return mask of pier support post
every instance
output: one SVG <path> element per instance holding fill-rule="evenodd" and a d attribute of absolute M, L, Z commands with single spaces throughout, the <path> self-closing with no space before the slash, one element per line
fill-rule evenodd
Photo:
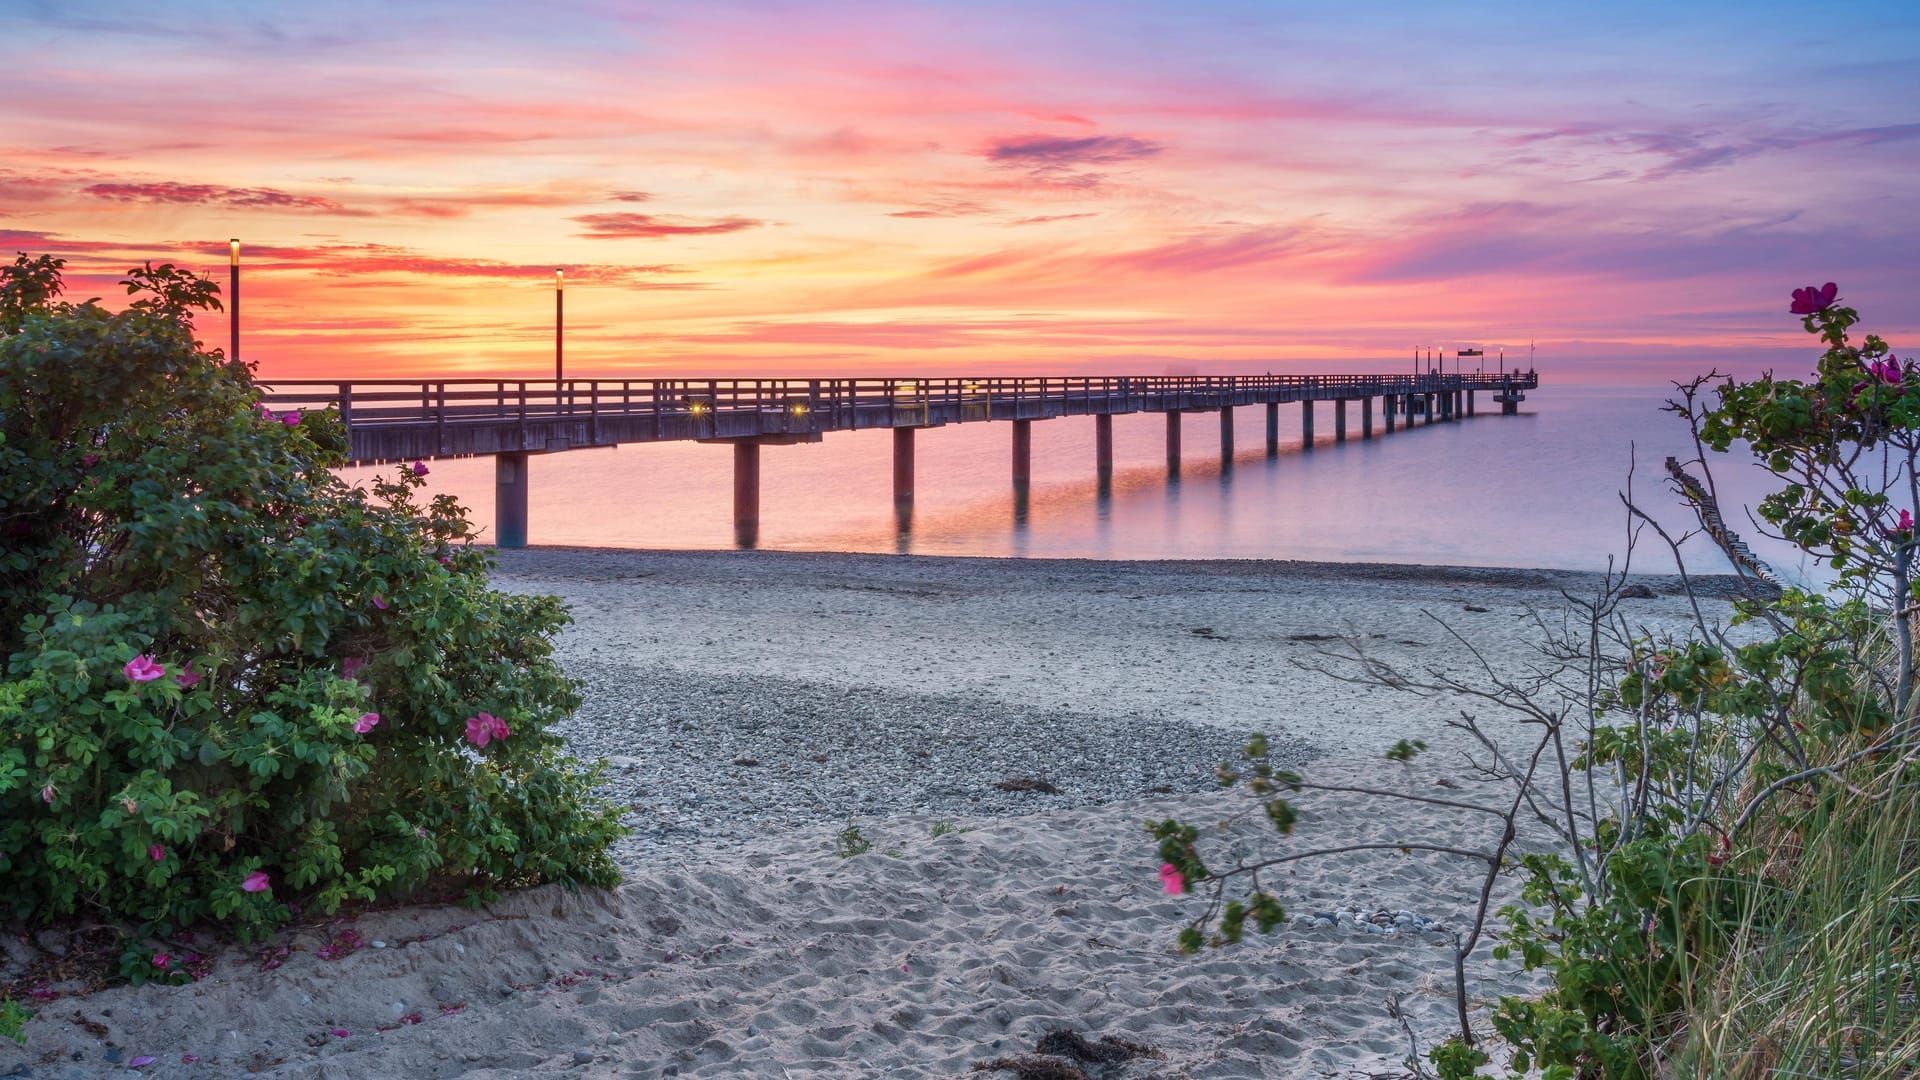
<path fill-rule="evenodd" d="M 1266 452 L 1268 457 L 1277 457 L 1279 449 L 1279 408 L 1277 402 L 1266 404 Z"/>
<path fill-rule="evenodd" d="M 1024 494 L 1030 489 L 1031 465 L 1032 420 L 1014 420 L 1013 424 L 1012 443 L 1012 481 L 1016 494 Z"/>
<path fill-rule="evenodd" d="M 1221 408 L 1220 419 L 1221 468 L 1226 469 L 1232 466 L 1234 455 L 1234 421 L 1233 406 L 1227 404 Z"/>
<path fill-rule="evenodd" d="M 893 486 L 894 504 L 897 517 L 903 525 L 911 519 L 915 493 L 915 428 L 909 427 L 893 428 Z"/>
<path fill-rule="evenodd" d="M 1466 390 L 1466 415 L 1470 417 L 1476 415 L 1476 391 L 1472 390 Z"/>
<path fill-rule="evenodd" d="M 759 521 L 760 481 L 760 446 L 757 442 L 743 440 L 734 442 L 734 517 L 736 544 L 743 549 L 757 546 Z"/>
<path fill-rule="evenodd" d="M 1346 429 L 1347 399 L 1335 399 L 1334 404 L 1334 422 L 1335 442 L 1340 443 L 1346 441 Z"/>
<path fill-rule="evenodd" d="M 1360 399 L 1361 403 L 1362 439 L 1370 441 L 1373 437 L 1373 398 L 1369 396 L 1364 396 Z"/>
<path fill-rule="evenodd" d="M 1434 422 L 1437 405 L 1437 395 L 1432 393 L 1423 394 L 1423 402 L 1425 409 L 1425 424 L 1429 426 Z"/>
<path fill-rule="evenodd" d="M 1384 427 L 1385 433 L 1392 434 L 1395 430 L 1395 419 L 1397 395 L 1388 394 L 1382 397 Z"/>
<path fill-rule="evenodd" d="M 1177 473 L 1180 467 L 1181 455 L 1181 428 L 1182 414 L 1176 410 L 1170 410 L 1165 414 L 1166 422 L 1166 443 L 1167 463 L 1169 471 Z"/>
<path fill-rule="evenodd" d="M 496 546 L 503 549 L 519 549 L 527 546 L 529 492 L 528 455 L 525 451 L 496 454 Z"/>
<path fill-rule="evenodd" d="M 1314 402 L 1310 399 L 1301 401 L 1302 412 L 1303 450 L 1311 450 L 1314 442 Z"/>
<path fill-rule="evenodd" d="M 1096 467 L 1097 479 L 1100 489 L 1104 490 L 1111 486 L 1114 463 L 1113 436 L 1113 417 L 1109 414 L 1099 414 L 1095 416 L 1096 428 Z"/>
<path fill-rule="evenodd" d="M 1452 404 L 1451 417 L 1457 421 L 1465 414 L 1465 402 L 1466 392 L 1462 390 L 1455 390 L 1452 396 Z"/>

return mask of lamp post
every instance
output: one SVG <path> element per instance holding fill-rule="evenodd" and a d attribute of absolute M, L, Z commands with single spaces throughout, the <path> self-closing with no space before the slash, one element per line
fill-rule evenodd
<path fill-rule="evenodd" d="M 230 318 L 230 339 L 229 362 L 237 363 L 239 359 L 240 343 L 240 263 L 239 259 L 240 241 L 236 238 L 230 238 L 230 286 L 229 290 Z"/>
<path fill-rule="evenodd" d="M 564 271 L 557 268 L 554 273 L 556 312 L 555 341 L 555 366 L 556 394 L 560 393 L 560 383 L 563 377 Z"/>

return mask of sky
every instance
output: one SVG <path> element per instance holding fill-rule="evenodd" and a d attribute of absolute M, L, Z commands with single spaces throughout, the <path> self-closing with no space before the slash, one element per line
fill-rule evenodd
<path fill-rule="evenodd" d="M 613 378 L 1403 370 L 1420 347 L 1533 354 L 1548 379 L 1646 385 L 1708 369 L 1804 371 L 1817 351 L 1786 309 L 1792 288 L 1830 280 L 1901 353 L 1920 333 L 1920 3 L 1181 2 L 600 0 L 241 3 L 0 0 L 0 249 L 66 257 L 71 297 L 124 302 L 121 273 L 144 260 L 171 261 L 226 281 L 228 237 L 242 240 L 242 354 L 268 378 L 550 376 L 554 351 L 554 268 L 565 268 L 567 375 Z M 225 315 L 200 322 L 210 346 L 228 341 Z"/>

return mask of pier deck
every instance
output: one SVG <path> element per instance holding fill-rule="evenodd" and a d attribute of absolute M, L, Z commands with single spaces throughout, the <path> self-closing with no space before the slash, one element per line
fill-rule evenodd
<path fill-rule="evenodd" d="M 882 428 L 919 428 L 966 422 L 1039 420 L 1082 415 L 1208 412 L 1236 406 L 1419 396 L 1413 412 L 1426 412 L 1426 397 L 1486 391 L 1504 397 L 1538 386 L 1537 372 L 1499 374 L 1055 377 L 975 379 L 659 380 L 440 380 L 272 381 L 266 401 L 275 408 L 338 409 L 349 430 L 352 464 L 454 456 L 550 452 L 633 443 L 688 440 L 812 441 L 824 433 Z M 1443 416 L 1470 409 L 1470 403 L 1442 400 Z"/>

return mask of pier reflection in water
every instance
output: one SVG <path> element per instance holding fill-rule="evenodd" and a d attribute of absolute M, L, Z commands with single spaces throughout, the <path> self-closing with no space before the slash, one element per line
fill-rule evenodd
<path fill-rule="evenodd" d="M 1635 492 L 1675 527 L 1690 528 L 1692 516 L 1661 489 L 1663 458 L 1693 452 L 1682 425 L 1660 411 L 1661 390 L 1559 387 L 1531 398 L 1514 417 L 1486 409 L 1458 423 L 1376 430 L 1374 439 L 1333 443 L 1324 405 L 1313 453 L 1303 453 L 1298 408 L 1283 409 L 1278 455 L 1267 456 L 1260 407 L 1241 408 L 1237 420 L 1244 437 L 1229 470 L 1221 470 L 1217 447 L 1187 438 L 1178 474 L 1167 469 L 1162 416 L 1113 417 L 1115 470 L 1104 491 L 1095 473 L 1095 419 L 1077 416 L 1034 425 L 1029 496 L 1018 501 L 1008 486 L 1009 423 L 967 424 L 918 432 L 915 505 L 903 524 L 892 499 L 891 431 L 854 432 L 764 455 L 760 547 L 794 550 L 837 550 L 947 555 L 1167 559 L 1255 558 L 1599 569 L 1625 546 L 1626 525 L 1618 500 L 1636 444 L 1640 466 Z M 531 511 L 533 543 L 640 548 L 733 548 L 729 487 L 731 455 L 719 447 L 677 443 L 539 456 Z M 493 521 L 493 468 L 488 458 L 436 462 L 429 485 L 457 494 L 484 528 Z M 1729 515 L 1764 491 L 1765 477 L 1729 458 L 1716 472 Z M 1759 555 L 1791 576 L 1796 557 L 1750 534 Z M 1694 541 L 1688 557 L 1710 572 L 1726 569 L 1709 543 Z M 1660 553 L 1641 549 L 1641 570 L 1666 570 Z M 1204 428 L 1187 418 L 1188 436 Z"/>

